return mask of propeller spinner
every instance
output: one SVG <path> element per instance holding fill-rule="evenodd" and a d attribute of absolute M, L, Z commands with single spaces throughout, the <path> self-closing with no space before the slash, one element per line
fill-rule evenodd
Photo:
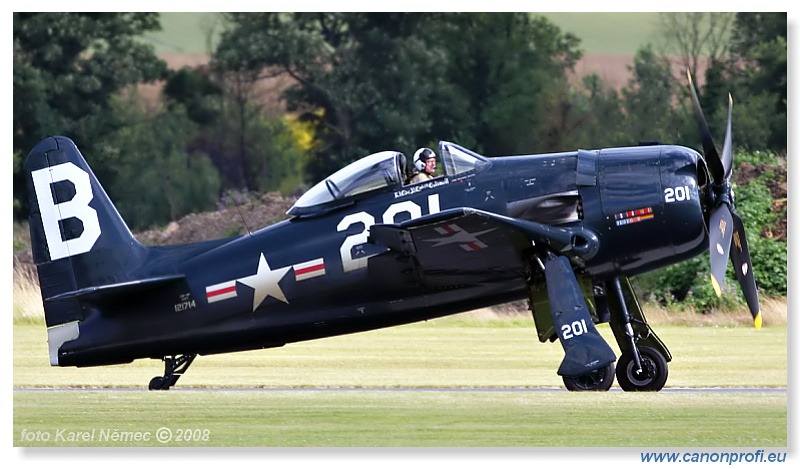
<path fill-rule="evenodd" d="M 691 75 L 687 72 L 693 100 L 695 115 L 700 132 L 705 160 L 713 179 L 712 190 L 709 194 L 710 201 L 709 234 L 709 244 L 711 268 L 711 282 L 717 296 L 721 296 L 727 265 L 727 259 L 731 257 L 739 284 L 742 289 L 756 328 L 760 328 L 762 323 L 758 298 L 758 293 L 754 278 L 751 260 L 746 240 L 743 222 L 735 210 L 730 178 L 733 168 L 731 128 L 733 99 L 729 94 L 727 126 L 721 157 L 718 152 L 702 110 Z"/>

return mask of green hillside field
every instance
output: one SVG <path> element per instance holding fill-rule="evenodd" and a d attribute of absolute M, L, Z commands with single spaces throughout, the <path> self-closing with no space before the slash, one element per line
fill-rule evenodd
<path fill-rule="evenodd" d="M 658 12 L 637 13 L 611 12 L 605 13 L 557 12 L 537 13 L 544 15 L 563 30 L 572 33 L 581 38 L 581 46 L 585 54 L 607 54 L 632 56 L 641 45 L 658 40 Z M 210 32 L 213 40 L 217 39 L 221 25 L 219 13 L 192 12 L 177 13 L 179 12 L 161 13 L 162 31 L 145 35 L 146 39 L 154 45 L 158 53 L 185 53 L 189 54 L 208 53 L 207 38 Z"/>

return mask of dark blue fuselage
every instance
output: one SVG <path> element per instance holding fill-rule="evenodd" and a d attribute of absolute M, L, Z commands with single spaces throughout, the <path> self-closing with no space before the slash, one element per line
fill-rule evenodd
<path fill-rule="evenodd" d="M 652 146 L 495 158 L 474 169 L 415 185 L 393 184 L 313 215 L 292 218 L 241 237 L 194 246 L 149 248 L 132 271 L 141 278 L 183 274 L 186 280 L 169 284 L 142 296 L 111 298 L 83 306 L 79 337 L 63 345 L 60 365 L 95 365 L 180 354 L 206 354 L 278 346 L 293 342 L 423 320 L 523 298 L 529 293 L 522 255 L 518 271 L 474 273 L 468 278 L 431 283 L 420 283 L 420 273 L 414 263 L 390 249 L 368 242 L 369 227 L 375 224 L 392 224 L 453 208 L 466 207 L 554 226 L 580 226 L 596 234 L 600 248 L 592 258 L 581 262 L 583 273 L 598 280 L 617 275 L 631 276 L 700 254 L 708 244 L 700 193 L 705 182 L 698 153 L 678 146 Z"/>

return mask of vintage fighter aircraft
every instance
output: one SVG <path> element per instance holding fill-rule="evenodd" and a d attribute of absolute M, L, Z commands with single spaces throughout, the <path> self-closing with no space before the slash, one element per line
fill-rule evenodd
<path fill-rule="evenodd" d="M 560 340 L 566 355 L 557 372 L 569 390 L 609 390 L 615 375 L 625 391 L 658 391 L 666 384 L 670 353 L 648 324 L 627 278 L 696 256 L 710 246 L 713 284 L 719 293 L 730 252 L 756 326 L 760 326 L 758 297 L 742 222 L 734 210 L 730 181 L 732 166 L 730 114 L 722 154 L 718 155 L 692 84 L 696 118 L 700 127 L 704 156 L 687 147 L 662 145 L 487 158 L 453 143 L 441 142 L 437 151 L 445 173 L 427 182 L 405 184 L 411 164 L 400 152 L 383 151 L 358 160 L 314 186 L 288 211 L 289 219 L 240 237 L 172 247 L 145 247 L 134 238 L 73 142 L 65 137 L 46 138 L 29 153 L 25 165 L 31 210 L 30 230 L 45 311 L 51 365 L 82 367 L 124 363 L 145 357 L 164 360 L 165 372 L 150 381 L 149 389 L 170 389 L 198 355 L 248 350 L 414 322 L 528 297 L 541 342 Z M 594 325 L 609 321 L 621 354 L 619 360 Z"/>

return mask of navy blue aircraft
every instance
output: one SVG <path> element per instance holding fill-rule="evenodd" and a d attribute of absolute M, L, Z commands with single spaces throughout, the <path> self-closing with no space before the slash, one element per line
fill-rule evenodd
<path fill-rule="evenodd" d="M 149 389 L 170 389 L 198 355 L 277 347 L 289 343 L 415 322 L 528 297 L 540 342 L 559 340 L 566 354 L 557 372 L 569 390 L 609 390 L 615 376 L 625 391 L 659 391 L 666 383 L 671 354 L 649 326 L 627 278 L 696 256 L 711 247 L 712 283 L 719 294 L 730 253 L 756 326 L 760 326 L 758 297 L 741 218 L 734 211 L 730 180 L 732 166 L 730 117 L 721 157 L 718 153 L 694 93 L 695 113 L 701 132 L 704 156 L 687 147 L 661 145 L 487 158 L 451 142 L 440 142 L 437 153 L 444 174 L 417 183 L 408 182 L 415 169 L 424 169 L 426 162 L 408 161 L 402 153 L 387 150 L 364 157 L 323 180 L 298 199 L 284 221 L 243 236 L 180 246 L 146 247 L 134 238 L 73 142 L 65 137 L 45 138 L 28 155 L 25 166 L 30 203 L 30 231 L 45 312 L 52 366 L 100 366 L 150 358 L 164 360 L 165 373 L 150 380 Z M 594 326 L 608 321 L 622 355 L 618 358 Z"/>

